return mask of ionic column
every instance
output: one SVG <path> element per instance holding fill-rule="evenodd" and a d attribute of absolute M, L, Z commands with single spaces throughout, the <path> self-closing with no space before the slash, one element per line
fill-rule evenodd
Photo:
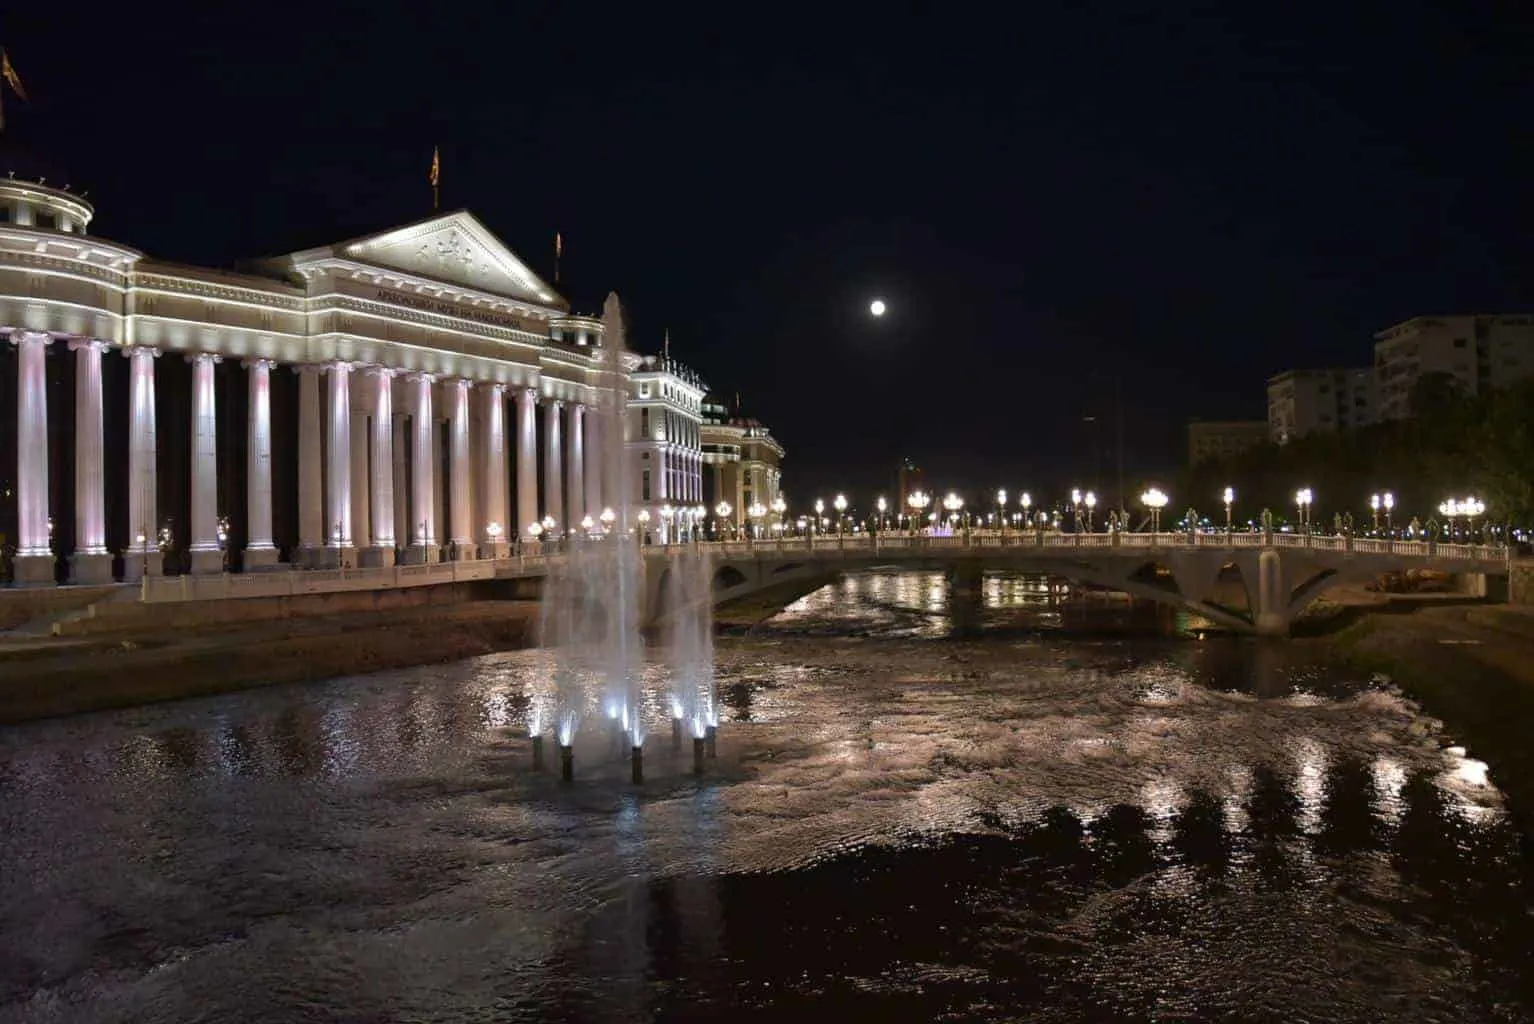
<path fill-rule="evenodd" d="M 451 488 L 450 531 L 454 560 L 465 560 L 474 557 L 471 499 L 471 486 L 472 476 L 469 458 L 469 381 L 461 378 L 448 382 L 447 390 L 449 429 L 450 463 L 448 469 Z"/>
<path fill-rule="evenodd" d="M 568 456 L 566 461 L 568 498 L 572 528 L 578 526 L 580 519 L 585 515 L 584 476 L 584 426 L 586 407 L 579 403 L 573 403 L 570 409 L 570 427 Z"/>
<path fill-rule="evenodd" d="M 568 526 L 563 517 L 562 486 L 563 463 L 562 452 L 561 419 L 562 402 L 552 399 L 545 403 L 545 431 L 544 476 L 546 492 L 544 496 L 545 517 L 554 519 L 556 534 L 563 534 Z"/>
<path fill-rule="evenodd" d="M 49 531 L 48 440 L 45 362 L 50 336 L 41 332 L 11 331 L 11 342 L 18 346 L 17 442 L 18 448 L 18 546 L 14 577 L 18 584 L 45 585 L 55 583 L 54 560 Z"/>
<path fill-rule="evenodd" d="M 351 366 L 338 360 L 327 366 L 328 386 L 326 473 L 326 517 L 327 547 L 335 553 L 329 559 L 338 565 L 346 565 L 353 543 L 351 524 L 351 444 L 349 383 Z"/>
<path fill-rule="evenodd" d="M 159 350 L 141 346 L 133 346 L 123 351 L 130 362 L 130 397 L 128 499 L 128 531 L 131 541 L 124 558 L 124 579 L 128 582 L 136 581 L 144 575 L 160 575 L 164 562 L 158 550 L 157 503 L 157 446 L 154 360 L 160 355 Z"/>
<path fill-rule="evenodd" d="M 244 570 L 249 571 L 274 565 L 278 559 L 273 534 L 272 482 L 272 444 L 270 398 L 270 374 L 275 362 L 268 359 L 255 359 L 244 363 L 248 376 L 247 509 L 247 543 L 244 555 Z"/>
<path fill-rule="evenodd" d="M 525 543 L 531 539 L 530 527 L 538 521 L 538 504 L 536 462 L 536 391 L 531 388 L 523 388 L 516 394 L 518 409 L 516 467 L 518 518 L 518 540 Z"/>
<path fill-rule="evenodd" d="M 603 507 L 602 464 L 604 453 L 602 433 L 607 418 L 598 406 L 589 407 L 585 415 L 584 462 L 585 479 L 584 484 L 585 514 L 598 521 Z"/>
<path fill-rule="evenodd" d="M 411 561 L 418 563 L 436 561 L 437 549 L 433 485 L 434 477 L 433 423 L 432 392 L 434 379 L 430 374 L 414 373 L 407 378 L 412 391 L 412 488 Z"/>
<path fill-rule="evenodd" d="M 306 554 L 306 561 L 311 565 L 318 564 L 325 542 L 323 498 L 323 469 L 321 439 L 321 408 L 319 378 L 320 368 L 316 366 L 296 367 L 300 378 L 299 446 L 299 523 L 300 543 Z"/>
<path fill-rule="evenodd" d="M 192 391 L 191 538 L 192 573 L 197 574 L 215 574 L 223 571 L 223 557 L 220 545 L 218 515 L 215 368 L 222 358 L 210 353 L 200 353 L 186 356 L 193 369 Z"/>
<path fill-rule="evenodd" d="M 365 557 L 366 565 L 382 567 L 392 566 L 395 561 L 396 537 L 394 482 L 394 420 L 392 406 L 393 371 L 384 367 L 373 367 L 367 371 L 367 379 L 372 392 L 371 455 L 371 546 Z"/>
<path fill-rule="evenodd" d="M 69 350 L 76 352 L 75 440 L 75 549 L 70 559 L 70 582 L 78 584 L 96 584 L 112 582 L 112 558 L 106 547 L 104 479 L 104 438 L 101 354 L 108 344 L 97 339 L 80 339 L 69 342 Z"/>
<path fill-rule="evenodd" d="M 485 428 L 483 483 L 485 518 L 482 541 L 493 557 L 505 556 L 507 536 L 505 433 L 504 384 L 492 383 L 481 388 L 485 402 L 483 422 Z"/>

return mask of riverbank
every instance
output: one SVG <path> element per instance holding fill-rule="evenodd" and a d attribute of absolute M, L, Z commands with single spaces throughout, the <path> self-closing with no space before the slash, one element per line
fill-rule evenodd
<path fill-rule="evenodd" d="M 166 632 L 145 632 L 72 641 L 46 638 L 0 644 L 0 724 L 212 694 L 276 684 L 315 681 L 341 676 L 452 661 L 525 646 L 532 639 L 538 617 L 536 601 L 474 601 L 454 605 L 262 622 L 234 628 L 224 625 Z"/>

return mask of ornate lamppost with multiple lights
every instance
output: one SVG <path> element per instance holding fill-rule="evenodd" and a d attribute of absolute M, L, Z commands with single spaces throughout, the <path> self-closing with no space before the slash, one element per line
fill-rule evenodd
<path fill-rule="evenodd" d="M 1094 531 L 1093 520 L 1094 512 L 1097 501 L 1096 493 L 1088 490 L 1082 499 L 1086 510 L 1085 517 L 1086 532 L 1090 533 Z"/>
<path fill-rule="evenodd" d="M 734 508 L 726 501 L 721 500 L 716 506 L 714 510 L 716 514 L 716 539 L 725 540 L 725 528 L 727 520 Z"/>
<path fill-rule="evenodd" d="M 918 522 L 920 518 L 924 518 L 925 513 L 931 501 L 931 497 L 925 492 L 918 489 L 907 496 L 906 501 L 907 505 L 910 509 L 910 528 L 913 535 L 919 531 Z"/>
<path fill-rule="evenodd" d="M 964 506 L 963 499 L 955 492 L 950 491 L 944 498 L 942 502 L 943 507 L 947 513 L 947 521 L 951 529 L 958 523 L 960 514 Z"/>
<path fill-rule="evenodd" d="M 751 529 L 754 539 L 761 539 L 761 521 L 767 512 L 766 507 L 759 502 L 753 502 L 748 508 L 747 513 L 751 521 Z"/>
<path fill-rule="evenodd" d="M 876 522 L 876 531 L 881 533 L 884 532 L 884 519 L 887 508 L 887 500 L 881 495 L 876 500 L 877 521 Z"/>
<path fill-rule="evenodd" d="M 1301 530 L 1308 535 L 1310 531 L 1310 513 L 1313 502 L 1313 491 L 1307 487 L 1296 490 L 1295 501 L 1299 515 Z"/>
<path fill-rule="evenodd" d="M 1152 487 L 1142 493 L 1140 498 L 1142 505 L 1151 513 L 1153 539 L 1159 532 L 1161 511 L 1167 504 L 1169 500 L 1168 496 L 1158 488 Z"/>
<path fill-rule="evenodd" d="M 833 500 L 833 506 L 837 513 L 837 533 L 839 538 L 843 533 L 845 517 L 845 512 L 848 506 L 848 502 L 844 494 L 838 493 Z"/>
<path fill-rule="evenodd" d="M 1225 508 L 1226 519 L 1227 537 L 1233 533 L 1233 505 L 1235 494 L 1232 487 L 1227 486 L 1223 489 L 1221 497 Z"/>

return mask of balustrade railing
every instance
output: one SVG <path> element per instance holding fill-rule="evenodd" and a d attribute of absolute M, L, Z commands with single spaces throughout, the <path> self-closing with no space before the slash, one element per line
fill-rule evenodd
<path fill-rule="evenodd" d="M 1300 549 L 1403 558 L 1431 562 L 1505 563 L 1510 553 L 1505 546 L 1437 543 L 1425 541 L 1279 533 L 1069 533 L 1045 531 L 976 531 L 951 535 L 888 533 L 716 541 L 644 546 L 645 553 L 658 557 L 701 549 L 723 558 L 796 557 L 864 559 L 881 555 L 949 554 L 961 551 L 1025 552 L 1039 549 L 1064 555 L 1077 550 L 1100 552 L 1127 549 L 1142 551 L 1257 548 Z M 552 544 L 504 558 L 403 565 L 384 568 L 305 569 L 236 574 L 147 577 L 141 581 L 141 599 L 147 602 L 160 602 L 295 595 L 421 586 L 452 582 L 542 575 L 565 560 L 564 551 Z"/>

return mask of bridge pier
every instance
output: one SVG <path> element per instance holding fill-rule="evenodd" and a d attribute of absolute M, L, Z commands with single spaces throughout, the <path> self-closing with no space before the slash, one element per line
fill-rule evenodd
<path fill-rule="evenodd" d="M 1285 579 L 1282 560 L 1277 550 L 1267 548 L 1258 555 L 1257 566 L 1256 606 L 1252 611 L 1253 625 L 1257 635 L 1287 637 L 1290 629 L 1290 609 L 1289 592 Z"/>

